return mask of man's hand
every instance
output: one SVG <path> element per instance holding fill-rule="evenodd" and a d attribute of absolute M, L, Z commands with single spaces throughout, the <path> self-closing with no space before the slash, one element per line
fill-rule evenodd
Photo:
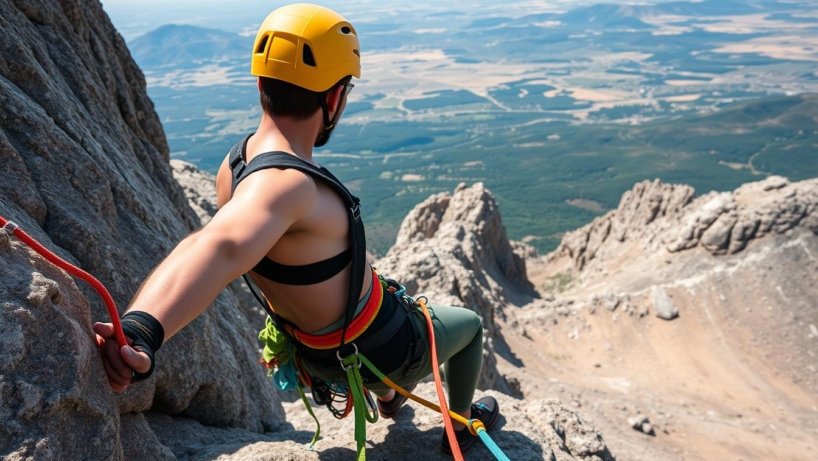
<path fill-rule="evenodd" d="M 129 345 L 120 347 L 116 341 L 113 324 L 109 323 L 95 323 L 92 328 L 96 334 L 96 340 L 100 350 L 103 362 L 109 382 L 114 391 L 118 393 L 125 391 L 132 380 L 133 372 L 146 373 L 151 367 L 151 358 L 143 352 L 138 351 Z"/>

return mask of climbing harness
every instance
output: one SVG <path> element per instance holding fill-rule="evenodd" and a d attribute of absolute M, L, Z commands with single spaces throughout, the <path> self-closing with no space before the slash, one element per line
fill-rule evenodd
<path fill-rule="evenodd" d="M 336 349 L 336 357 L 346 376 L 346 385 L 328 384 L 322 381 L 317 381 L 319 388 L 318 392 L 313 388 L 313 398 L 318 405 L 326 405 L 337 419 L 347 416 L 354 408 L 355 422 L 355 437 L 357 448 L 357 461 L 365 460 L 366 422 L 375 423 L 379 418 L 361 376 L 362 366 L 369 370 L 374 376 L 396 392 L 432 410 L 449 416 L 443 420 L 449 442 L 455 461 L 463 459 L 451 422 L 452 419 L 464 424 L 472 435 L 479 437 L 496 459 L 503 461 L 509 460 L 488 434 L 482 422 L 476 419 L 468 419 L 448 409 L 439 370 L 432 318 L 426 305 L 427 300 L 424 296 L 414 300 L 404 294 L 405 288 L 393 282 L 399 289 L 389 285 L 390 281 L 378 279 L 391 292 L 402 297 L 423 312 L 429 334 L 432 368 L 435 379 L 439 405 L 417 396 L 406 390 L 390 379 L 382 372 L 360 351 L 354 342 L 352 354 L 342 356 Z M 265 342 L 263 356 L 267 364 L 277 368 L 275 382 L 279 382 L 277 376 L 284 367 L 291 366 L 298 361 L 298 349 L 294 349 L 296 354 L 289 357 L 289 362 L 281 363 L 280 359 L 288 356 L 292 344 L 285 347 L 266 339 L 280 335 L 290 338 L 289 342 L 295 342 L 291 336 L 281 332 L 272 334 L 267 330 L 275 328 L 275 323 L 268 319 L 266 329 L 261 332 L 259 337 Z M 320 424 L 304 394 L 302 384 L 309 388 L 312 377 L 298 365 L 297 388 L 305 406 L 316 423 L 316 431 L 309 448 L 313 449 L 320 433 Z M 325 397 L 318 399 L 315 395 L 332 395 L 345 404 L 344 411 L 337 411 Z M 273 348 L 278 348 L 281 352 L 277 354 Z"/>
<path fill-rule="evenodd" d="M 228 160 L 232 178 L 232 190 L 235 190 L 240 182 L 256 171 L 273 168 L 285 169 L 289 168 L 298 170 L 330 186 L 344 201 L 348 218 L 350 247 L 352 252 L 351 259 L 351 269 L 343 327 L 341 332 L 339 349 L 343 353 L 350 350 L 346 341 L 347 328 L 353 319 L 356 307 L 361 294 L 361 281 L 364 276 L 366 261 L 366 245 L 365 232 L 360 211 L 360 200 L 355 196 L 326 168 L 305 161 L 292 154 L 274 151 L 257 154 L 250 162 L 245 162 L 246 145 L 252 133 L 232 147 L 228 155 Z M 275 322 L 282 323 L 280 319 L 266 303 L 262 303 Z"/>
<path fill-rule="evenodd" d="M 462 461 L 463 457 L 455 435 L 451 420 L 453 419 L 465 425 L 471 434 L 480 438 L 494 456 L 501 461 L 508 461 L 509 459 L 489 436 L 483 423 L 476 419 L 468 419 L 448 409 L 439 371 L 432 319 L 426 304 L 427 300 L 425 297 L 420 297 L 414 302 L 423 312 L 429 333 L 433 372 L 440 406 L 435 404 L 413 394 L 398 385 L 384 374 L 370 361 L 362 354 L 356 351 L 347 357 L 339 358 L 344 369 L 347 373 L 349 382 L 357 384 L 360 380 L 360 374 L 359 370 L 362 364 L 374 374 L 385 384 L 397 392 L 406 397 L 444 415 L 449 414 L 443 420 L 452 453 L 456 461 Z M 358 407 L 356 407 L 355 437 L 358 442 L 358 460 L 364 460 L 365 423 L 359 415 Z M 364 414 L 367 421 L 373 422 L 368 414 Z"/>
<path fill-rule="evenodd" d="M 97 292 L 103 300 L 113 324 L 117 343 L 120 347 L 128 344 L 127 340 L 123 331 L 115 303 L 111 295 L 101 282 L 85 271 L 67 262 L 46 248 L 35 240 L 25 232 L 15 223 L 0 216 L 0 227 L 15 236 L 22 242 L 39 254 L 48 261 L 72 275 L 85 281 L 91 285 Z"/>

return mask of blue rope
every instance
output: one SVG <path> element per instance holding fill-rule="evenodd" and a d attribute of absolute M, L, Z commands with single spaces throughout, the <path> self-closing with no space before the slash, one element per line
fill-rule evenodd
<path fill-rule="evenodd" d="M 484 428 L 477 429 L 477 433 L 481 440 L 498 461 L 510 461 L 508 457 L 504 454 L 497 444 L 493 441 L 487 432 Z"/>

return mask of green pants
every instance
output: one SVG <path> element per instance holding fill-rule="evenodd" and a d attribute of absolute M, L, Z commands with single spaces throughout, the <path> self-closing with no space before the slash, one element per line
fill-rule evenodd
<path fill-rule="evenodd" d="M 444 372 L 449 398 L 449 406 L 452 411 L 464 412 L 470 408 L 482 365 L 482 319 L 475 312 L 463 307 L 439 306 L 428 306 L 432 317 L 438 360 L 444 367 Z M 421 349 L 424 353 L 407 357 L 402 365 L 386 376 L 404 388 L 423 379 L 432 373 L 432 365 L 427 326 L 424 313 L 418 308 L 412 310 L 407 320 L 414 323 L 416 332 L 421 336 L 416 341 L 425 347 Z M 302 364 L 309 374 L 329 382 L 346 383 L 346 376 L 339 364 L 320 366 L 305 360 Z M 386 396 L 391 389 L 380 381 L 366 385 L 368 389 L 379 396 Z"/>
<path fill-rule="evenodd" d="M 449 396 L 449 406 L 452 411 L 463 412 L 470 408 L 481 370 L 483 354 L 482 347 L 482 320 L 474 311 L 462 307 L 440 306 L 429 306 L 429 310 L 432 317 L 437 354 L 439 363 L 444 365 L 445 379 Z M 425 352 L 420 359 L 411 364 L 409 359 L 405 365 L 387 376 L 403 388 L 417 382 L 432 373 L 432 362 L 430 353 L 427 323 L 421 309 L 412 312 L 409 321 L 415 322 L 416 331 L 420 332 L 420 342 L 426 345 Z M 382 383 L 374 383 L 368 388 L 378 395 L 386 395 L 390 388 Z"/>

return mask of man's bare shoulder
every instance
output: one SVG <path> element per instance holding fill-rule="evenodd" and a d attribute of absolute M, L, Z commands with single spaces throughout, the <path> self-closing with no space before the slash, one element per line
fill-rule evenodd
<path fill-rule="evenodd" d="M 309 207 L 318 197 L 318 190 L 315 180 L 308 174 L 295 169 L 269 168 L 254 172 L 239 183 L 232 195 L 231 202 L 235 201 L 251 203 L 257 206 L 265 206 L 279 209 L 283 207 L 288 209 Z"/>

